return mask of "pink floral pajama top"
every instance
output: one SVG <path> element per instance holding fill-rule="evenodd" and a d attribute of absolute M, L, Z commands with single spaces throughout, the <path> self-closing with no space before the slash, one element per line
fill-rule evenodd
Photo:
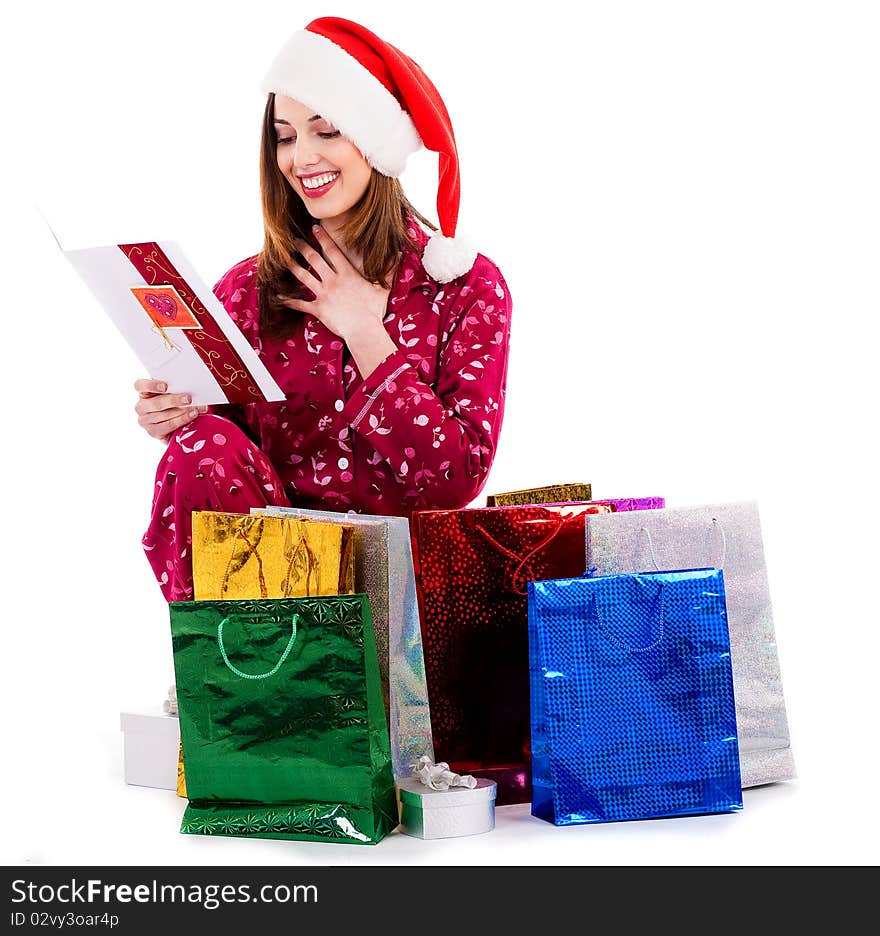
<path fill-rule="evenodd" d="M 239 423 L 257 443 L 283 480 L 287 496 L 293 505 L 401 516 L 420 508 L 458 508 L 471 502 L 482 489 L 494 456 L 504 412 L 511 304 L 507 285 L 495 264 L 480 254 L 470 272 L 446 284 L 437 284 L 423 269 L 420 251 L 404 251 L 389 297 L 383 325 L 398 347 L 363 381 L 339 338 L 313 316 L 301 314 L 302 324 L 291 338 L 263 339 L 258 330 L 257 258 L 236 264 L 213 290 L 287 396 L 286 401 L 214 408 Z M 428 236 L 412 221 L 410 233 L 423 249 Z"/>

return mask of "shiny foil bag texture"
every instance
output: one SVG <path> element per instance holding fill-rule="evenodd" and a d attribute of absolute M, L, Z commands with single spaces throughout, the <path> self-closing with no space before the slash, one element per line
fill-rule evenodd
<path fill-rule="evenodd" d="M 283 518 L 195 510 L 192 515 L 192 557 L 195 600 L 223 600 L 298 597 L 350 593 L 354 590 L 354 559 L 350 529 L 338 525 Z"/>
<path fill-rule="evenodd" d="M 623 575 L 530 582 L 529 587 L 529 622 L 533 793 L 532 814 L 558 825 L 566 825 L 734 811 L 742 808 L 734 700 L 722 571 L 704 569 L 641 575 Z"/>
<path fill-rule="evenodd" d="M 412 518 L 413 543 L 435 756 L 449 763 L 453 771 L 493 780 L 498 784 L 498 806 L 531 800 L 529 764 L 529 686 L 526 583 L 531 580 L 581 575 L 584 571 L 583 541 L 585 516 L 619 509 L 662 506 L 662 498 L 647 498 L 581 503 L 416 512 Z"/>
<path fill-rule="evenodd" d="M 420 623 L 415 584 L 409 524 L 406 518 L 356 514 L 294 508 L 252 508 L 252 512 L 269 516 L 302 517 L 312 520 L 346 524 L 352 527 L 354 544 L 355 590 L 369 595 L 390 729 L 392 761 L 395 777 L 409 777 L 418 758 L 424 755 L 434 758 Z"/>
<path fill-rule="evenodd" d="M 486 502 L 486 507 L 501 506 L 530 505 L 552 503 L 587 501 L 592 499 L 591 483 L 572 483 L 566 484 L 545 486 L 515 491 L 487 495 Z"/>
<path fill-rule="evenodd" d="M 691 507 L 679 507 L 645 513 L 636 517 L 619 514 L 588 523 L 586 531 L 587 564 L 599 574 L 634 572 L 710 565 L 724 569 L 738 727 L 742 782 L 745 787 L 790 779 L 795 776 L 764 555 L 759 513 L 754 501 Z"/>
<path fill-rule="evenodd" d="M 368 599 L 363 594 L 311 598 L 177 602 L 169 604 L 182 746 L 186 764 L 189 801 L 180 831 L 190 833 L 374 844 L 396 827 L 398 816 L 386 721 Z"/>

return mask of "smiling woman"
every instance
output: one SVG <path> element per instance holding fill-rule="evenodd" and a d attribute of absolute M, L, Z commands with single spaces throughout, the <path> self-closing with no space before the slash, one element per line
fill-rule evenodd
<path fill-rule="evenodd" d="M 263 334 L 279 336 L 288 334 L 297 327 L 298 319 L 289 315 L 290 307 L 286 294 L 293 292 L 312 299 L 313 294 L 303 290 L 296 275 L 297 242 L 308 242 L 314 221 L 320 219 L 324 230 L 341 245 L 367 282 L 386 288 L 404 249 L 419 249 L 408 231 L 409 218 L 413 216 L 433 231 L 434 226 L 409 203 L 398 180 L 373 169 L 361 151 L 328 121 L 301 103 L 283 95 L 270 93 L 266 104 L 261 145 L 261 186 L 266 241 L 259 259 L 259 282 L 260 326 Z"/>
<path fill-rule="evenodd" d="M 152 517 L 142 542 L 164 594 L 170 601 L 192 598 L 191 514 L 194 509 L 245 512 L 252 506 L 291 505 L 402 516 L 420 508 L 465 506 L 482 490 L 494 457 L 504 411 L 511 300 L 499 268 L 456 236 L 460 191 L 457 150 L 449 116 L 437 90 L 415 62 L 356 22 L 323 17 L 293 36 L 276 57 L 263 83 L 267 96 L 261 143 L 261 190 L 265 232 L 262 252 L 237 264 L 220 279 L 214 291 L 287 396 L 283 402 L 193 409 L 188 395 L 170 395 L 154 380 L 137 380 L 139 420 L 147 431 L 168 445 L 158 467 Z M 439 153 L 438 213 L 440 232 L 411 206 L 398 180 L 409 155 L 422 146 Z"/>

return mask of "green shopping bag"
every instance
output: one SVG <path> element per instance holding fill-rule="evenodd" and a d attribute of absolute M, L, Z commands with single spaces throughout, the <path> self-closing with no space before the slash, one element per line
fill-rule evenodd
<path fill-rule="evenodd" d="M 180 831 L 191 833 L 375 844 L 396 827 L 398 818 L 388 736 L 370 607 L 365 594 L 308 598 L 173 602 L 170 609 L 181 738 L 186 766 L 188 804 Z"/>

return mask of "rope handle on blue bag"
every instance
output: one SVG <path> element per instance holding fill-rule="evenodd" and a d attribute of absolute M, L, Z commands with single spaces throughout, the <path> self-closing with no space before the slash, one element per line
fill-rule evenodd
<path fill-rule="evenodd" d="M 242 678 L 252 680 L 259 680 L 271 677 L 279 670 L 292 650 L 298 632 L 298 615 L 294 614 L 291 619 L 291 635 L 287 645 L 276 665 L 271 670 L 261 674 L 248 674 L 235 667 L 230 660 L 227 654 L 223 640 L 223 627 L 233 618 L 233 614 L 224 618 L 218 624 L 217 640 L 221 655 L 225 664 L 233 673 Z"/>
<path fill-rule="evenodd" d="M 654 649 L 661 644 L 664 639 L 665 633 L 664 604 L 664 583 L 660 583 L 659 596 L 659 635 L 653 643 L 642 647 L 638 647 L 627 644 L 614 635 L 602 619 L 600 614 L 598 600 L 596 595 L 591 596 L 596 620 L 600 628 L 608 639 L 627 652 L 640 653 Z"/>
<path fill-rule="evenodd" d="M 712 522 L 713 529 L 717 530 L 720 535 L 721 545 L 721 554 L 719 560 L 713 564 L 713 568 L 722 568 L 726 559 L 727 547 L 727 541 L 723 526 L 717 519 L 713 517 Z M 643 526 L 639 529 L 646 537 L 655 571 L 663 571 L 659 565 L 655 551 L 652 537 L 649 529 Z M 668 569 L 673 566 L 667 564 L 664 568 Z"/>

